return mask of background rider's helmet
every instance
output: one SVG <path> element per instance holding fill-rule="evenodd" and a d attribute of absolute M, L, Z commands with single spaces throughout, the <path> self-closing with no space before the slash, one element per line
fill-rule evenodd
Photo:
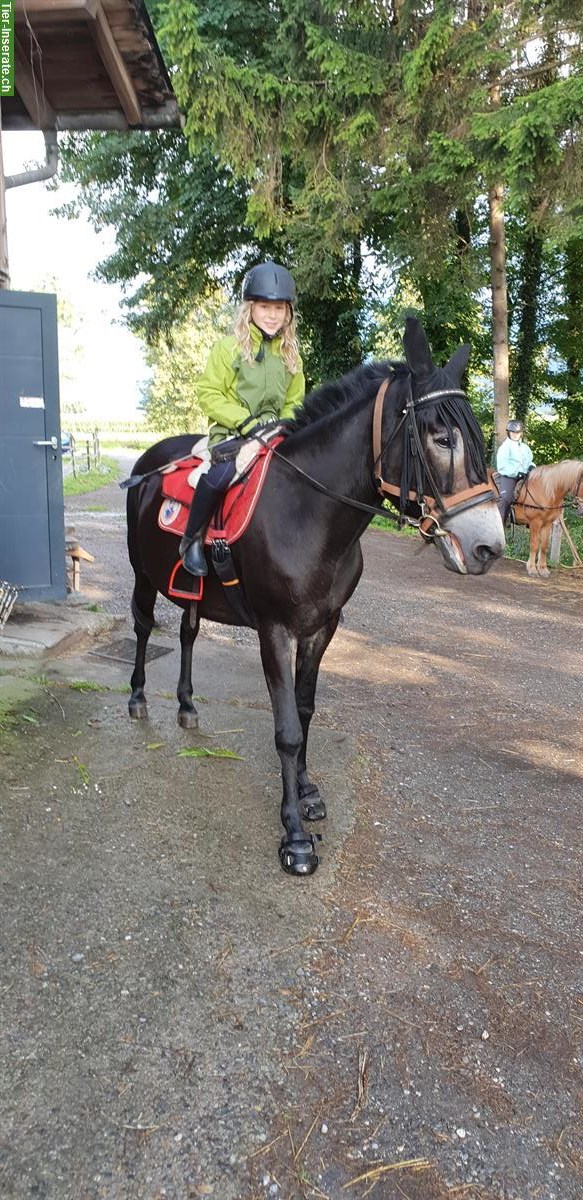
<path fill-rule="evenodd" d="M 508 420 L 506 427 L 506 431 L 509 433 L 522 433 L 524 429 L 522 421 L 518 420 Z"/>
<path fill-rule="evenodd" d="M 242 289 L 242 297 L 243 301 L 262 300 L 286 302 L 293 306 L 296 301 L 296 290 L 293 278 L 289 271 L 284 267 L 272 261 L 268 261 L 252 268 L 245 276 Z"/>

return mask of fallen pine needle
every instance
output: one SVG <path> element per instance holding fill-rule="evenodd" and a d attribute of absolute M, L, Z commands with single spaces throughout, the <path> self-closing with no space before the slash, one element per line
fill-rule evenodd
<path fill-rule="evenodd" d="M 294 1156 L 294 1162 L 296 1162 L 307 1143 L 322 1112 L 322 1107 L 321 1105 L 312 1123 L 302 1142 Z"/>
<path fill-rule="evenodd" d="M 368 1077 L 368 1050 L 359 1047 L 358 1068 L 357 1101 L 350 1118 L 351 1123 L 355 1120 L 362 1107 L 366 1104 L 367 1099 Z"/>
<path fill-rule="evenodd" d="M 212 758 L 225 758 L 243 761 L 242 756 L 230 750 L 219 747 L 214 748 L 204 747 L 181 748 L 177 753 L 179 757 Z"/>
<path fill-rule="evenodd" d="M 350 1010 L 346 1009 L 341 1010 L 336 1010 L 330 1013 L 326 1013 L 320 1017 L 312 1019 L 302 1022 L 300 1028 L 303 1030 L 310 1028 L 317 1024 L 331 1020 L 339 1016 L 345 1015 Z"/>
<path fill-rule="evenodd" d="M 256 1150 L 249 1156 L 251 1159 L 264 1154 L 286 1134 L 282 1132 L 266 1145 L 262 1146 Z"/>
<path fill-rule="evenodd" d="M 351 1187 L 360 1182 L 377 1179 L 383 1174 L 394 1171 L 407 1170 L 420 1171 L 429 1169 L 432 1165 L 430 1161 L 424 1158 L 416 1158 L 378 1166 L 373 1168 L 343 1185 L 343 1190 Z"/>

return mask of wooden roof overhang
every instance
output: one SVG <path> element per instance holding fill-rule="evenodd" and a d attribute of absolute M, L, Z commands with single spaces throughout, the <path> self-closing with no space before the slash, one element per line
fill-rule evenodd
<path fill-rule="evenodd" d="M 181 127 L 181 119 L 170 81 L 144 3 L 140 0 L 15 0 L 15 97 L 2 99 L 2 125 L 5 130 L 115 130 Z"/>

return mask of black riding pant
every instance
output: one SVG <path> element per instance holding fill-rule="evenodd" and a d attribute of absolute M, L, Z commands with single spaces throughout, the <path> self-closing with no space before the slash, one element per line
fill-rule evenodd
<path fill-rule="evenodd" d="M 497 483 L 499 491 L 498 506 L 503 523 L 505 523 L 513 500 L 517 482 L 517 477 L 511 477 L 503 475 L 499 475 L 497 479 Z"/>

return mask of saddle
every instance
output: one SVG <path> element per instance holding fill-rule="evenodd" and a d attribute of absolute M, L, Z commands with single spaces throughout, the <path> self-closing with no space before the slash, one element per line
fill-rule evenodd
<path fill-rule="evenodd" d="M 245 624 L 251 623 L 244 599 L 244 594 L 232 563 L 230 548 L 243 534 L 249 525 L 262 490 L 272 457 L 271 446 L 276 447 L 284 438 L 279 436 L 271 439 L 270 447 L 260 446 L 249 461 L 244 463 L 227 491 L 206 533 L 205 544 L 211 546 L 211 558 L 216 572 L 224 586 L 237 615 L 246 617 Z M 162 501 L 158 516 L 158 526 L 163 531 L 181 538 L 185 530 L 191 503 L 200 475 L 208 469 L 208 454 L 205 438 L 194 444 L 191 457 L 178 463 L 169 464 L 162 472 Z M 201 601 L 204 593 L 204 577 L 196 578 L 185 571 L 179 556 L 170 574 L 168 594 L 171 598 Z"/>

